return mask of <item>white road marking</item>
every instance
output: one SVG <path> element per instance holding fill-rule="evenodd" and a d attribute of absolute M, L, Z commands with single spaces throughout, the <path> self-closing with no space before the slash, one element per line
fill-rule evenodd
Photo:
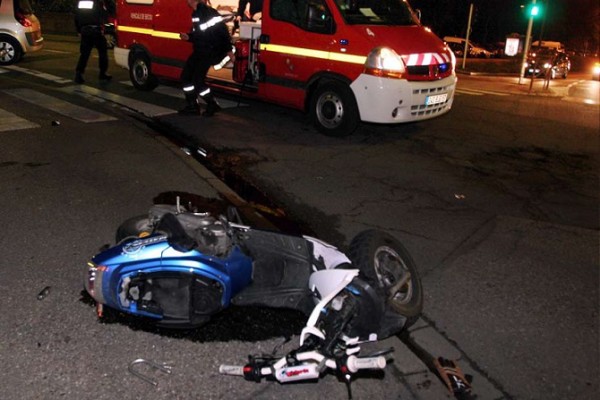
<path fill-rule="evenodd" d="M 182 90 L 169 86 L 160 85 L 154 89 L 154 92 L 164 95 L 180 99 L 185 99 L 184 95 Z M 248 104 L 235 101 L 230 100 L 221 98 L 217 98 L 220 105 L 223 109 L 239 107 L 247 107 Z M 130 81 L 120 81 L 119 83 L 129 86 L 133 86 Z"/>
<path fill-rule="evenodd" d="M 23 101 L 45 108 L 73 119 L 86 123 L 116 120 L 116 118 L 93 110 L 76 105 L 54 97 L 49 96 L 33 90 L 25 88 L 3 90 L 4 92 Z"/>
<path fill-rule="evenodd" d="M 38 128 L 40 127 L 40 125 L 22 118 L 14 114 L 4 110 L 0 108 L 0 132 L 19 130 L 23 129 Z"/>
<path fill-rule="evenodd" d="M 3 68 L 35 76 L 39 78 L 61 84 L 68 83 L 72 82 L 72 80 L 60 77 L 50 74 L 34 70 L 24 68 L 17 66 L 12 65 L 8 66 L 4 66 Z"/>
<path fill-rule="evenodd" d="M 175 113 L 175 110 L 140 101 L 112 93 L 92 87 L 84 85 L 75 85 L 73 86 L 69 86 L 62 89 L 64 91 L 77 94 L 84 96 L 91 96 L 107 100 L 125 107 L 140 113 L 149 117 L 156 117 Z"/>
<path fill-rule="evenodd" d="M 472 95 L 482 95 L 486 94 L 500 96 L 508 96 L 511 94 L 507 93 L 499 92 L 483 90 L 473 89 L 468 89 L 463 88 L 459 89 L 456 89 L 456 92 Z"/>

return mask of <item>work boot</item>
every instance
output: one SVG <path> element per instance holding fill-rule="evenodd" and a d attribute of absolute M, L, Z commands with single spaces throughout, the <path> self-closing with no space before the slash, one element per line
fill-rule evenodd
<path fill-rule="evenodd" d="M 75 83 L 80 84 L 82 84 L 86 81 L 83 78 L 83 74 L 79 72 L 76 72 L 74 80 Z"/>
<path fill-rule="evenodd" d="M 191 104 L 187 104 L 184 108 L 179 110 L 178 113 L 181 115 L 200 115 L 200 111 L 198 105 Z"/>
<path fill-rule="evenodd" d="M 202 113 L 202 115 L 208 117 L 212 116 L 217 112 L 221 110 L 220 106 L 217 102 L 212 94 L 211 94 L 204 96 L 203 99 L 207 104 L 206 110 Z"/>
<path fill-rule="evenodd" d="M 103 81 L 107 81 L 107 82 L 111 80 L 112 78 L 112 76 L 105 73 L 101 73 L 99 76 L 99 80 Z"/>
<path fill-rule="evenodd" d="M 200 113 L 200 109 L 197 101 L 196 96 L 193 92 L 185 92 L 186 103 L 186 107 L 178 111 L 179 114 L 186 115 L 199 115 Z"/>

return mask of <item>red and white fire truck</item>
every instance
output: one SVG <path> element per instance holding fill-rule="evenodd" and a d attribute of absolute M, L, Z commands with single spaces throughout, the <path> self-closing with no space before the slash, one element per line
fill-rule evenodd
<path fill-rule="evenodd" d="M 211 69 L 208 82 L 214 88 L 307 111 L 320 131 L 330 135 L 343 135 L 352 132 L 360 121 L 379 123 L 398 123 L 428 119 L 447 113 L 452 105 L 456 83 L 455 59 L 451 50 L 429 28 L 422 26 L 407 0 L 264 0 L 261 19 L 257 22 L 241 22 L 239 31 L 234 34 L 235 60 L 232 68 Z M 179 33 L 188 31 L 191 24 L 191 11 L 184 0 L 117 0 L 117 31 L 118 43 L 115 49 L 116 64 L 129 69 L 132 83 L 140 90 L 153 90 L 160 79 L 178 80 L 184 63 L 191 51 L 191 43 L 180 40 Z M 212 6 L 224 14 L 236 12 L 237 0 L 212 0 Z"/>

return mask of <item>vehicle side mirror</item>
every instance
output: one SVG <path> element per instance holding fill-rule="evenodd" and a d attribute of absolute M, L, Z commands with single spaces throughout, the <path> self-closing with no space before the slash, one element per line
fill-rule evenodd
<path fill-rule="evenodd" d="M 419 21 L 420 23 L 422 16 L 422 14 L 420 9 L 416 9 L 415 11 L 414 9 L 414 13 L 416 17 Z"/>

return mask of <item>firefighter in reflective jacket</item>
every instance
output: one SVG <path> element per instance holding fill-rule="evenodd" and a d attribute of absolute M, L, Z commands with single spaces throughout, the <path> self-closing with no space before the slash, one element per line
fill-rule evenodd
<path fill-rule="evenodd" d="M 210 116 L 219 111 L 220 107 L 205 82 L 206 75 L 210 67 L 218 64 L 225 59 L 232 50 L 230 35 L 221 15 L 214 9 L 207 5 L 207 0 L 186 0 L 192 11 L 192 30 L 188 33 L 180 33 L 180 39 L 190 41 L 193 45 L 193 52 L 188 58 L 181 75 L 187 106 L 179 112 L 185 114 L 199 114 L 198 98 L 202 98 L 207 104 L 206 110 L 203 115 Z"/>
<path fill-rule="evenodd" d="M 78 34 L 81 36 L 80 49 L 80 56 L 76 68 L 75 83 L 84 83 L 83 75 L 93 47 L 97 48 L 99 59 L 99 80 L 109 81 L 112 77 L 106 74 L 108 67 L 107 42 L 104 33 L 104 25 L 107 23 L 110 12 L 107 8 L 104 0 L 78 0 L 75 16 L 75 23 Z"/>

